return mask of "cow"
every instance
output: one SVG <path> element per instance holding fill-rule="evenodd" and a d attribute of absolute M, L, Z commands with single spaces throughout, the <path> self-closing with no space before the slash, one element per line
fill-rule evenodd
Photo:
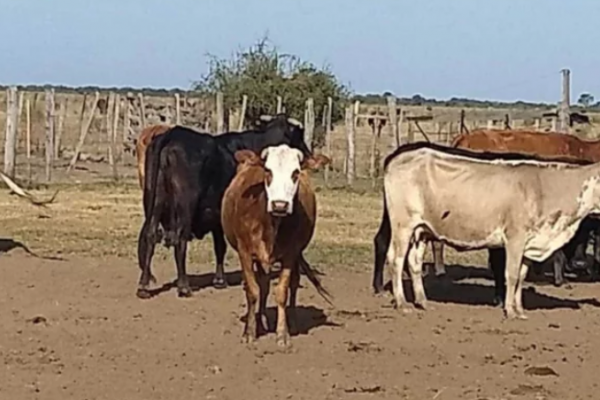
<path fill-rule="evenodd" d="M 290 324 L 295 325 L 295 308 L 301 268 L 319 293 L 327 299 L 329 294 L 319 281 L 311 267 L 303 259 L 302 252 L 308 245 L 314 233 L 316 218 L 316 195 L 310 184 L 307 171 L 328 163 L 330 159 L 321 155 L 305 157 L 303 152 L 285 145 L 266 147 L 259 155 L 249 150 L 240 150 L 234 154 L 238 164 L 237 173 L 223 196 L 221 219 L 227 241 L 238 253 L 242 271 L 247 302 L 247 317 L 242 338 L 247 343 L 253 342 L 261 332 L 265 332 L 262 317 L 265 313 L 269 289 L 269 275 L 274 262 L 281 262 L 279 281 L 275 291 L 277 310 L 276 343 L 284 347 L 289 345 L 289 332 L 286 320 L 286 307 L 289 287 L 290 291 Z M 259 301 L 259 322 L 256 321 L 256 305 Z"/>
<path fill-rule="evenodd" d="M 402 273 L 406 261 L 415 291 L 415 306 L 426 309 L 426 299 L 422 278 L 422 267 L 426 241 L 434 239 L 462 250 L 506 248 L 504 316 L 509 319 L 527 319 L 522 304 L 523 282 L 531 261 L 542 262 L 570 240 L 585 217 L 600 212 L 600 164 L 583 165 L 529 158 L 521 154 L 506 154 L 500 159 L 497 154 L 478 152 L 426 143 L 403 145 L 385 159 L 384 166 L 384 206 L 389 218 L 392 234 L 392 241 L 386 258 L 394 267 L 393 289 L 396 308 L 405 309 L 406 301 L 402 286 Z"/>
<path fill-rule="evenodd" d="M 137 296 L 143 299 L 150 297 L 149 285 L 153 278 L 149 269 L 155 245 L 164 238 L 166 246 L 174 246 L 178 274 L 177 289 L 179 297 L 188 297 L 192 295 L 187 276 L 185 262 L 188 240 L 201 239 L 210 232 L 213 238 L 213 245 L 216 258 L 216 267 L 213 285 L 216 289 L 227 287 L 224 270 L 224 261 L 227 248 L 220 220 L 220 211 L 222 196 L 236 173 L 237 162 L 234 157 L 236 151 L 246 149 L 258 152 L 269 145 L 288 144 L 308 156 L 312 154 L 304 142 L 304 135 L 301 124 L 282 113 L 273 117 L 259 130 L 226 133 L 214 136 L 177 125 L 153 139 L 146 151 L 146 155 L 143 198 L 145 219 L 138 238 L 138 261 L 141 272 Z M 159 225 L 163 227 L 164 235 L 159 229 Z"/>
<path fill-rule="evenodd" d="M 173 127 L 173 126 L 161 124 L 146 126 L 135 140 L 135 145 L 137 161 L 138 176 L 140 187 L 143 192 L 144 186 L 144 176 L 145 164 L 146 150 L 152 139 L 159 135 L 163 134 Z"/>
<path fill-rule="evenodd" d="M 551 159 L 578 164 L 587 164 L 600 161 L 600 140 L 595 151 L 585 151 L 590 143 L 593 147 L 597 143 L 584 141 L 574 136 L 557 133 L 542 133 L 525 130 L 510 130 L 480 129 L 467 134 L 458 135 L 451 144 L 452 147 L 497 153 L 516 152 Z M 590 231 L 594 231 L 596 236 L 600 236 L 600 224 L 597 220 L 593 219 L 584 223 L 577 235 L 567 245 L 565 249 L 569 257 L 560 254 L 554 263 L 554 282 L 555 286 L 561 286 L 564 281 L 564 271 L 567 261 L 573 264 L 576 269 L 582 269 L 587 266 L 585 251 L 588 236 Z M 390 238 L 390 230 L 388 222 L 384 216 L 374 240 L 375 250 L 375 264 L 372 286 L 376 294 L 383 292 L 383 267 Z M 443 257 L 443 244 L 432 240 L 432 247 L 435 275 L 440 276 L 445 275 L 445 269 Z M 596 262 L 600 262 L 600 239 L 597 239 L 594 251 Z"/>
<path fill-rule="evenodd" d="M 503 152 L 515 152 L 535 155 L 545 158 L 554 158 L 559 157 L 563 160 L 582 165 L 600 161 L 600 141 L 585 141 L 574 136 L 554 132 L 544 133 L 522 129 L 514 130 L 480 129 L 470 133 L 458 135 L 452 142 L 451 146 L 480 151 Z M 554 283 L 557 287 L 564 283 L 564 270 L 572 266 L 577 270 L 587 269 L 586 247 L 590 233 L 594 232 L 596 237 L 600 234 L 600 221 L 594 218 L 584 222 L 573 239 L 569 242 L 564 250 L 566 254 L 558 255 L 554 263 Z M 443 257 L 443 244 L 433 244 L 435 265 L 437 274 L 443 274 L 444 270 Z M 600 262 L 600 237 L 595 242 L 594 251 L 596 263 Z"/>

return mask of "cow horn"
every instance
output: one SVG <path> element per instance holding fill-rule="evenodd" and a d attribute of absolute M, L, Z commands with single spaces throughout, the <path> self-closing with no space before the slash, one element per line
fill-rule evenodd
<path fill-rule="evenodd" d="M 0 171 L 0 178 L 6 183 L 9 188 L 19 196 L 25 198 L 33 204 L 32 205 L 45 207 L 45 205 L 53 202 L 58 194 L 58 189 L 49 200 L 39 200 L 35 199 L 32 195 L 24 190 L 20 187 L 6 175 Z"/>
<path fill-rule="evenodd" d="M 262 121 L 266 122 L 270 122 L 273 118 L 273 116 L 269 115 L 262 115 L 258 118 Z"/>
<path fill-rule="evenodd" d="M 288 117 L 287 120 L 290 124 L 294 125 L 300 128 L 303 128 L 303 124 L 294 118 L 290 117 Z"/>

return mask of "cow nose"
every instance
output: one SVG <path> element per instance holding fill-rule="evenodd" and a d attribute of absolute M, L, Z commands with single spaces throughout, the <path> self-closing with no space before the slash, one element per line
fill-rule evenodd
<path fill-rule="evenodd" d="M 272 208 L 273 212 L 280 213 L 286 213 L 288 208 L 289 203 L 290 202 L 286 201 L 276 200 L 278 201 L 272 201 Z"/>

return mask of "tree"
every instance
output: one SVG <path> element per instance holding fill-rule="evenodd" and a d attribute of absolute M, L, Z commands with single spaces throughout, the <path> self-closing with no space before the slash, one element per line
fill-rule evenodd
<path fill-rule="evenodd" d="M 222 91 L 226 110 L 239 107 L 243 94 L 248 96 L 246 120 L 250 122 L 257 120 L 261 114 L 276 114 L 277 96 L 281 96 L 287 114 L 303 122 L 306 99 L 312 97 L 314 101 L 316 121 L 321 121 L 323 110 L 329 96 L 333 99 L 332 121 L 339 121 L 343 116 L 342 105 L 349 97 L 349 90 L 333 74 L 327 67 L 319 68 L 309 62 L 301 60 L 295 56 L 282 53 L 268 43 L 267 39 L 263 38 L 247 49 L 236 52 L 231 59 L 223 59 L 209 54 L 208 73 L 199 81 L 194 83 L 193 89 L 210 95 Z"/>
<path fill-rule="evenodd" d="M 579 104 L 586 108 L 590 106 L 593 102 L 594 104 L 594 96 L 589 93 L 582 93 L 579 98 L 578 103 Z"/>

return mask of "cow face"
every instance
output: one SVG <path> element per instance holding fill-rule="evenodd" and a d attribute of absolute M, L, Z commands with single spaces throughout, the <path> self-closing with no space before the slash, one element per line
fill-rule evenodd
<path fill-rule="evenodd" d="M 267 199 L 267 212 L 275 216 L 282 216 L 290 215 L 293 211 L 293 201 L 298 189 L 298 183 L 301 171 L 309 169 L 314 170 L 330 162 L 329 158 L 323 155 L 314 155 L 305 159 L 301 151 L 285 145 L 265 148 L 261 153 L 260 158 L 253 152 L 249 150 L 239 150 L 234 154 L 239 168 L 252 167 L 261 167 L 264 171 L 264 182 Z"/>
<path fill-rule="evenodd" d="M 298 182 L 303 156 L 302 152 L 285 145 L 281 145 L 276 147 L 269 147 L 264 149 L 261 153 L 261 158 L 264 162 L 265 176 L 265 186 L 267 197 L 267 211 L 275 216 L 284 216 L 292 214 L 293 210 L 293 201 L 298 188 Z"/>

